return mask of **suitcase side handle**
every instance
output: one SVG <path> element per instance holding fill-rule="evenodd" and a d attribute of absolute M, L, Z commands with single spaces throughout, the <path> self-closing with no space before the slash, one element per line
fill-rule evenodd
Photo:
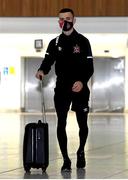
<path fill-rule="evenodd" d="M 43 123 L 47 123 L 46 118 L 46 114 L 45 111 L 46 113 L 45 108 L 45 103 L 44 96 L 43 85 L 43 81 L 41 76 L 40 75 L 40 79 L 41 93 L 41 103 L 42 117 Z"/>
<path fill-rule="evenodd" d="M 38 120 L 38 124 L 41 124 L 43 122 L 40 120 Z"/>

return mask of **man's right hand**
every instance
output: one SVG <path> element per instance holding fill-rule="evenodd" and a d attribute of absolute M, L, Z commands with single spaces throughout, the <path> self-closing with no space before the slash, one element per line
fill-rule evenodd
<path fill-rule="evenodd" d="M 36 78 L 40 80 L 44 78 L 44 74 L 43 71 L 39 70 L 39 72 L 38 70 L 35 76 Z"/>

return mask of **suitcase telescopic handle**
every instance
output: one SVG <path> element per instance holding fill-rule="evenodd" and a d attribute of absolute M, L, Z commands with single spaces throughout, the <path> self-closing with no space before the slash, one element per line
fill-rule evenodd
<path fill-rule="evenodd" d="M 43 85 L 43 81 L 41 76 L 40 75 L 40 80 L 41 94 L 41 103 L 42 117 L 43 123 L 47 123 L 46 118 L 45 104 L 44 94 Z"/>

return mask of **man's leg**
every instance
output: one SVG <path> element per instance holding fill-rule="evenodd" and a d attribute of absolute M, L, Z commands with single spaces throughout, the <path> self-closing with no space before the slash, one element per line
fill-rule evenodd
<path fill-rule="evenodd" d="M 66 125 L 67 111 L 63 110 L 60 110 L 56 109 L 58 119 L 57 128 L 57 136 L 61 152 L 64 159 L 68 158 L 67 145 L 67 138 L 66 129 Z"/>
<path fill-rule="evenodd" d="M 79 129 L 79 142 L 80 142 L 78 151 L 84 151 L 85 144 L 87 139 L 88 133 L 88 128 L 87 121 L 88 113 L 87 113 L 82 110 L 80 111 L 76 111 L 77 123 L 78 121 Z"/>
<path fill-rule="evenodd" d="M 89 88 L 88 90 L 87 86 L 84 86 L 82 90 L 78 93 L 73 93 L 72 110 L 76 112 L 76 116 L 79 127 L 79 147 L 77 153 L 77 168 L 84 168 L 86 164 L 85 159 L 84 150 L 86 142 L 88 135 L 88 128 L 87 121 L 89 109 L 88 105 L 89 95 Z"/>
<path fill-rule="evenodd" d="M 64 161 L 64 163 L 61 169 L 62 170 L 66 171 L 71 170 L 71 162 L 68 155 L 67 144 L 67 138 L 66 129 L 67 115 L 70 105 L 71 102 L 70 99 L 65 96 L 61 94 L 61 97 L 60 94 L 55 94 L 54 99 L 56 111 L 58 120 L 57 125 L 57 136 L 60 148 Z"/>
<path fill-rule="evenodd" d="M 77 123 L 78 121 L 79 129 L 79 147 L 77 153 L 77 168 L 84 168 L 86 164 L 85 160 L 84 149 L 86 142 L 88 134 L 88 128 L 87 121 L 88 113 L 86 112 L 83 111 L 85 110 L 78 110 L 80 111 L 76 111 Z"/>

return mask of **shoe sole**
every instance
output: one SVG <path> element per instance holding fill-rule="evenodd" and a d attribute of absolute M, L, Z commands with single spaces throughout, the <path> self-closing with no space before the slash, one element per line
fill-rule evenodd
<path fill-rule="evenodd" d="M 85 169 L 85 165 L 84 167 L 77 167 L 77 169 Z"/>

